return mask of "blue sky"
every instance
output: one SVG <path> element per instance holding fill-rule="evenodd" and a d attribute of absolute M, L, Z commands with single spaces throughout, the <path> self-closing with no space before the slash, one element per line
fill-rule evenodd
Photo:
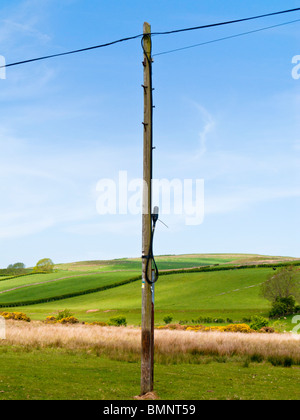
<path fill-rule="evenodd" d="M 173 214 L 160 217 L 170 228 L 157 224 L 155 247 L 156 254 L 209 253 L 256 253 L 299 257 L 300 159 L 300 81 L 292 78 L 292 58 L 300 53 L 300 22 L 217 43 L 154 57 L 153 74 L 155 111 L 154 116 L 154 178 L 205 179 L 205 219 L 200 226 L 186 226 L 183 218 Z M 117 179 L 119 171 L 127 171 L 130 179 L 142 177 L 143 113 L 143 72 L 140 39 L 111 47 L 6 69 L 6 80 L 0 80 L 0 189 L 1 197 L 0 218 L 1 268 L 20 260 L 30 267 L 40 258 L 51 257 L 56 263 L 83 260 L 129 257 L 141 256 L 141 215 L 112 215 L 100 216 L 97 212 L 97 182 L 104 178 Z M 141 33 L 144 21 L 149 21 L 154 32 L 201 25 L 299 7 L 300 1 L 260 1 L 216 0 L 206 1 L 183 0 L 142 2 L 135 0 L 16 0 L 2 0 L 0 8 L 0 53 L 9 63 L 21 60 L 90 46 Z M 153 54 L 300 18 L 297 13 L 200 31 L 153 37 Z"/>

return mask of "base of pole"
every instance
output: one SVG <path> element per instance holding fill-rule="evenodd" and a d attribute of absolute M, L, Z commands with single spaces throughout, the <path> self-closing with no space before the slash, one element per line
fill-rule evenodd
<path fill-rule="evenodd" d="M 151 392 L 149 392 L 145 394 L 137 396 L 134 397 L 135 400 L 158 400 L 159 398 L 155 392 L 153 391 Z"/>

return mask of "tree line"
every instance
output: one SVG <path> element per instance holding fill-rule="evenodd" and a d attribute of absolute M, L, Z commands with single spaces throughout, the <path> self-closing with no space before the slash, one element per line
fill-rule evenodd
<path fill-rule="evenodd" d="M 34 273 L 50 273 L 54 271 L 54 265 L 53 261 L 49 258 L 46 258 L 39 260 L 33 268 L 26 268 L 25 264 L 21 262 L 16 262 L 18 263 L 11 264 L 5 269 L 0 269 L 0 275 L 3 276 L 13 276 Z"/>

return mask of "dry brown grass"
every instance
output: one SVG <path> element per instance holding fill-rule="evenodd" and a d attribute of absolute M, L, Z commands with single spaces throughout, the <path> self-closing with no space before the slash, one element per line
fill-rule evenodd
<path fill-rule="evenodd" d="M 200 362 L 204 355 L 209 355 L 225 357 L 238 356 L 246 356 L 258 361 L 267 360 L 276 361 L 280 364 L 289 359 L 293 363 L 300 364 L 300 335 L 290 334 L 263 334 L 255 333 L 251 334 L 216 332 L 201 332 L 165 330 L 155 330 L 155 352 L 157 361 L 170 363 L 179 362 Z M 139 360 L 141 346 L 141 333 L 139 328 L 103 327 L 79 324 L 73 325 L 45 324 L 41 322 L 34 322 L 28 323 L 12 321 L 6 321 L 6 340 L 0 341 L 1 346 L 12 345 L 21 346 L 29 348 L 63 348 L 73 350 L 88 350 L 125 360 Z"/>

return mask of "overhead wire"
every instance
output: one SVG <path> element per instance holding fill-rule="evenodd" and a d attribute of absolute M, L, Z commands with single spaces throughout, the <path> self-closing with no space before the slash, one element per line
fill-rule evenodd
<path fill-rule="evenodd" d="M 145 54 L 143 42 L 144 40 L 145 34 L 140 34 L 129 37 L 126 37 L 102 44 L 88 47 L 65 52 L 48 55 L 11 63 L 0 66 L 0 69 L 26 64 L 58 57 L 70 55 L 102 48 L 140 38 L 142 39 L 142 46 Z M 173 34 L 217 27 L 250 21 L 268 17 L 281 15 L 300 11 L 300 8 L 295 8 L 286 10 L 259 15 L 250 17 L 227 21 L 215 23 L 192 27 L 160 32 L 151 32 L 150 36 L 168 35 Z M 221 38 L 214 40 L 188 46 L 158 53 L 152 56 L 156 56 L 194 47 L 224 40 L 257 32 L 293 23 L 300 21 L 300 19 L 283 23 L 242 33 Z M 158 269 L 153 254 L 153 240 L 156 223 L 158 219 L 158 214 L 152 214 L 152 223 L 151 238 L 148 255 L 143 257 L 147 257 L 147 266 L 146 273 L 148 270 L 149 262 L 154 263 L 154 278 L 150 279 L 146 275 L 146 279 L 149 284 L 152 284 L 156 282 L 158 278 Z M 150 88 L 152 94 L 152 72 L 151 59 L 146 53 L 145 55 L 150 65 Z M 152 99 L 151 101 L 151 112 L 153 112 Z"/>
<path fill-rule="evenodd" d="M 120 39 L 106 43 L 98 45 L 80 49 L 70 51 L 66 52 L 49 55 L 35 58 L 7 64 L 5 66 L 1 66 L 0 68 L 6 67 L 10 67 L 19 65 L 48 59 L 62 56 L 74 54 L 87 51 L 106 47 L 119 43 L 139 38 L 143 35 L 142 34 L 138 34 L 140 35 L 137 35 Z"/>
<path fill-rule="evenodd" d="M 298 22 L 300 22 L 300 19 L 299 19 L 287 22 L 257 29 L 228 36 L 212 40 L 186 46 L 170 50 L 164 51 L 157 53 L 153 54 L 152 57 L 163 55 L 188 49 L 201 46 L 218 42 L 243 36 L 264 31 L 275 28 L 291 24 Z"/>
<path fill-rule="evenodd" d="M 258 15 L 250 17 L 227 21 L 215 23 L 192 27 L 178 29 L 174 30 L 159 32 L 152 32 L 150 36 L 166 35 L 184 32 L 210 28 L 233 24 L 259 19 L 267 17 L 276 16 L 284 14 L 297 12 L 300 11 L 300 8 L 291 9 Z M 120 43 L 125 42 L 139 38 L 143 38 L 144 34 L 138 34 L 130 37 L 126 37 L 109 42 L 98 45 L 88 47 L 60 53 L 43 56 L 11 63 L 1 66 L 0 68 L 6 68 L 25 64 L 39 61 L 69 55 L 88 51 L 102 48 L 114 45 Z"/>
<path fill-rule="evenodd" d="M 300 8 L 293 8 L 295 9 L 291 9 L 275 12 L 244 18 L 228 21 L 210 24 L 192 27 L 181 29 L 174 30 L 161 32 L 153 32 L 152 35 L 165 35 L 178 33 L 183 32 L 209 28 L 214 27 L 221 26 L 253 20 L 254 20 L 262 18 L 267 17 L 289 13 L 300 11 Z"/>

